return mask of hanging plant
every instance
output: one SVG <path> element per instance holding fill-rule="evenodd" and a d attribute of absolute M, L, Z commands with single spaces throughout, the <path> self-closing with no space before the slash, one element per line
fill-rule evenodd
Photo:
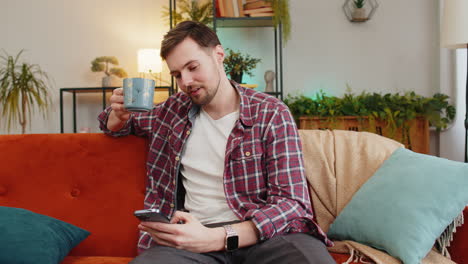
<path fill-rule="evenodd" d="M 282 38 L 285 44 L 290 39 L 291 31 L 291 25 L 289 9 L 289 0 L 266 0 L 266 1 L 271 3 L 274 14 L 273 17 L 273 24 L 275 28 L 279 26 L 280 22 L 281 24 L 282 34 Z"/>

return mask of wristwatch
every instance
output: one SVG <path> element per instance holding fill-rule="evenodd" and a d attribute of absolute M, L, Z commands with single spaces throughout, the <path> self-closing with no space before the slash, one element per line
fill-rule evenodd
<path fill-rule="evenodd" d="M 225 250 L 228 251 L 233 251 L 237 249 L 238 249 L 239 243 L 238 235 L 236 231 L 233 229 L 231 225 L 225 225 L 223 226 L 226 232 Z"/>

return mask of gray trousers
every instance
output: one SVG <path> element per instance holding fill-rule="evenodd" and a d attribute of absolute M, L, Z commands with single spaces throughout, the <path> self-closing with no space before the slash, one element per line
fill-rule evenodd
<path fill-rule="evenodd" d="M 232 252 L 221 251 L 200 254 L 164 246 L 155 246 L 145 251 L 129 263 L 132 264 L 158 264 L 162 263 L 167 264 L 201 263 L 206 264 L 217 264 L 221 263 L 226 264 L 282 264 L 291 263 L 298 264 L 302 263 L 321 264 L 337 264 L 328 252 L 325 245 L 318 239 L 310 235 L 297 233 L 299 234 L 290 234 L 282 236 L 276 236 L 264 242 L 252 246 L 239 249 Z"/>

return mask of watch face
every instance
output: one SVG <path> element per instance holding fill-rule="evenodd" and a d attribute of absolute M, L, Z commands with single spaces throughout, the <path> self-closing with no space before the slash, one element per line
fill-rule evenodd
<path fill-rule="evenodd" d="M 234 236 L 227 237 L 226 248 L 227 252 L 228 251 L 236 250 L 238 247 L 238 235 Z"/>

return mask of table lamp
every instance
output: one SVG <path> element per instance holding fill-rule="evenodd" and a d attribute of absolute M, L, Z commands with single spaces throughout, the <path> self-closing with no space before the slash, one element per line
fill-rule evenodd
<path fill-rule="evenodd" d="M 468 48 L 468 17 L 467 13 L 468 9 L 468 0 L 445 0 L 441 31 L 441 46 L 450 49 Z M 466 91 L 466 96 L 465 103 L 466 105 L 464 127 L 465 125 L 465 141 L 464 160 L 466 164 L 468 161 L 468 152 L 467 148 L 468 144 L 468 77 L 468 55 L 467 58 L 467 68 Z"/>

